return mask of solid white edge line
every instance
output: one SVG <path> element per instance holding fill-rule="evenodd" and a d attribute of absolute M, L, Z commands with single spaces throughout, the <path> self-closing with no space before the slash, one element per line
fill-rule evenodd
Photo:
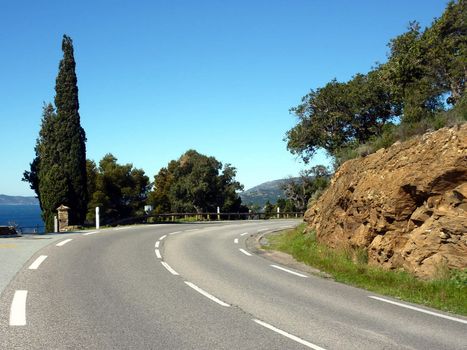
<path fill-rule="evenodd" d="M 200 288 L 191 282 L 185 281 L 185 285 L 186 284 L 198 292 L 206 297 L 222 306 L 229 307 L 231 306 L 212 295 Z"/>
<path fill-rule="evenodd" d="M 243 232 L 245 233 L 240 234 L 240 236 L 248 235 L 248 232 Z"/>
<path fill-rule="evenodd" d="M 252 256 L 252 254 L 251 254 L 245 250 L 241 248 L 240 247 L 239 251 L 248 256 Z"/>
<path fill-rule="evenodd" d="M 159 249 L 155 249 L 155 253 L 157 258 L 160 259 L 163 257 L 161 255 Z"/>
<path fill-rule="evenodd" d="M 12 326 L 26 326 L 26 302 L 28 290 L 16 290 L 13 298 L 10 310 L 10 314 L 9 325 Z"/>
<path fill-rule="evenodd" d="M 309 277 L 305 275 L 299 273 L 282 267 L 275 265 L 269 265 L 272 267 L 286 272 L 300 277 L 307 278 Z"/>
<path fill-rule="evenodd" d="M 38 269 L 38 268 L 41 264 L 47 257 L 46 255 L 41 255 L 30 265 L 28 269 L 34 270 Z"/>
<path fill-rule="evenodd" d="M 413 306 L 393 301 L 375 296 L 367 296 L 370 298 L 395 305 L 413 310 L 442 318 L 444 318 L 452 321 L 459 322 L 465 324 L 467 324 L 467 320 L 465 320 L 449 316 L 426 310 Z"/>
<path fill-rule="evenodd" d="M 128 228 L 126 227 L 118 227 L 114 228 L 114 230 L 123 230 Z"/>
<path fill-rule="evenodd" d="M 261 229 L 257 230 L 258 233 L 263 232 L 269 230 L 267 229 Z"/>
<path fill-rule="evenodd" d="M 89 231 L 91 232 L 87 232 L 83 234 L 85 236 L 94 234 L 98 232 L 99 231 Z"/>
<path fill-rule="evenodd" d="M 164 235 L 162 236 L 161 236 L 159 240 L 161 241 L 165 239 L 167 236 L 168 235 Z"/>
<path fill-rule="evenodd" d="M 161 241 L 157 241 L 155 244 L 155 248 L 159 248 L 160 242 Z"/>
<path fill-rule="evenodd" d="M 176 231 L 171 233 L 170 234 L 170 235 L 174 235 L 182 232 L 180 231 Z"/>
<path fill-rule="evenodd" d="M 185 232 L 192 232 L 200 230 L 200 228 L 195 228 L 197 229 L 192 229 L 184 231 Z"/>
<path fill-rule="evenodd" d="M 251 319 L 258 324 L 275 332 L 284 336 L 301 344 L 315 350 L 325 350 L 325 349 L 319 346 L 304 340 L 294 335 L 288 333 L 269 324 L 265 322 L 261 321 L 257 319 Z"/>
<path fill-rule="evenodd" d="M 71 239 L 67 239 L 65 240 L 64 240 L 56 244 L 57 247 L 60 247 L 70 242 L 71 241 L 73 240 Z"/>
<path fill-rule="evenodd" d="M 161 260 L 161 264 L 172 274 L 175 275 L 179 275 L 174 269 L 169 266 L 166 262 L 162 261 Z"/>
<path fill-rule="evenodd" d="M 239 240 L 238 242 L 238 238 L 235 238 L 234 241 L 235 244 L 238 244 Z"/>

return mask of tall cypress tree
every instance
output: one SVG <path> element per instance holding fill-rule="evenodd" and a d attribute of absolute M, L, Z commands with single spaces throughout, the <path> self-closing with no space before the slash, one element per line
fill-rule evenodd
<path fill-rule="evenodd" d="M 57 114 L 57 145 L 59 153 L 60 162 L 57 164 L 61 167 L 67 182 L 67 197 L 63 204 L 67 205 L 71 208 L 70 215 L 71 222 L 75 224 L 82 224 L 85 219 L 87 207 L 86 152 L 86 139 L 84 130 L 80 124 L 77 78 L 75 71 L 75 63 L 72 39 L 64 34 L 62 44 L 63 58 L 60 62 L 58 75 L 56 79 L 55 92 L 56 90 L 55 103 Z"/>
<path fill-rule="evenodd" d="M 70 37 L 64 35 L 62 43 L 63 58 L 60 62 L 58 75 L 56 81 L 56 89 L 55 103 L 56 109 L 50 104 L 45 105 L 43 109 L 43 115 L 41 128 L 35 150 L 36 156 L 30 166 L 30 170 L 24 172 L 23 180 L 30 183 L 30 187 L 35 191 L 40 203 L 47 232 L 53 230 L 53 218 L 59 205 L 64 204 L 71 208 L 70 215 L 70 224 L 83 224 L 87 208 L 87 194 L 85 133 L 80 124 L 77 78 L 75 71 L 75 62 L 72 41 Z"/>

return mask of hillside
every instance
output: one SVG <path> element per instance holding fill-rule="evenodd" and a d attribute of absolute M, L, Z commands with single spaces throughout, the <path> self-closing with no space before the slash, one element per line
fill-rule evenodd
<path fill-rule="evenodd" d="M 268 201 L 273 204 L 280 198 L 285 198 L 284 191 L 280 187 L 283 182 L 288 180 L 286 179 L 279 179 L 272 181 L 266 182 L 251 188 L 243 192 L 239 193 L 243 203 L 246 205 L 257 205 L 263 207 L 266 203 Z"/>
<path fill-rule="evenodd" d="M 0 194 L 0 205 L 39 205 L 37 198 L 33 197 L 23 196 L 11 196 Z"/>
<path fill-rule="evenodd" d="M 404 269 L 424 278 L 433 277 L 443 269 L 467 269 L 467 123 L 459 127 L 445 128 L 416 137 L 404 142 L 397 142 L 390 147 L 364 157 L 347 161 L 340 167 L 331 180 L 331 185 L 314 205 L 304 214 L 310 230 L 315 230 L 317 239 L 321 242 L 336 248 L 352 247 L 368 251 L 368 263 L 382 266 L 388 269 Z"/>

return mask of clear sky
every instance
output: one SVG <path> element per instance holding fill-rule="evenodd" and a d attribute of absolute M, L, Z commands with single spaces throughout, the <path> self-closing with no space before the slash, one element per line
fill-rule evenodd
<path fill-rule="evenodd" d="M 297 121 L 288 111 L 311 89 L 322 86 L 334 77 L 343 82 L 358 72 L 366 72 L 377 62 L 385 61 L 389 39 L 403 32 L 410 20 L 417 20 L 425 27 L 444 11 L 445 0 L 351 0 L 183 1 L 74 1 L 0 0 L 0 165 L 0 194 L 33 195 L 28 185 L 20 180 L 34 155 L 34 145 L 39 129 L 43 102 L 53 102 L 55 80 L 61 55 L 61 40 L 64 33 L 73 38 L 77 65 L 81 121 L 87 135 L 87 157 L 98 162 L 106 153 L 113 153 L 121 163 L 132 163 L 152 178 L 159 169 L 191 148 L 236 167 L 238 180 L 248 188 L 266 181 L 296 175 L 305 166 L 286 150 L 285 134 Z M 328 162 L 323 156 L 317 163 Z"/>

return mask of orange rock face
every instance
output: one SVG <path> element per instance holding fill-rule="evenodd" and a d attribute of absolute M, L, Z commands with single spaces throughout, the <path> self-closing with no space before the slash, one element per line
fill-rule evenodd
<path fill-rule="evenodd" d="M 311 229 L 315 229 L 319 240 L 333 247 L 341 247 L 347 245 L 368 249 L 369 264 L 376 264 L 390 269 L 403 268 L 423 278 L 433 277 L 441 266 L 453 268 L 467 268 L 467 123 L 459 127 L 441 129 L 379 151 L 366 157 L 345 162 L 338 170 L 331 181 L 331 185 L 315 204 L 305 213 L 305 220 Z"/>

